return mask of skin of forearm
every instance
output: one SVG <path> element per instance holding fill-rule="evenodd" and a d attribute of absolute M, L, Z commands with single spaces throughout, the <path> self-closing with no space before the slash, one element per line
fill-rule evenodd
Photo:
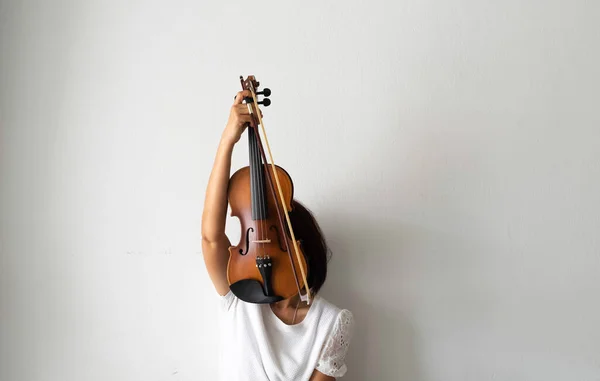
<path fill-rule="evenodd" d="M 225 236 L 225 228 L 227 205 L 227 191 L 230 174 L 231 164 L 231 157 L 234 143 L 229 142 L 226 138 L 222 138 L 218 148 L 213 167 L 210 175 L 206 193 L 203 213 L 202 218 L 202 239 L 210 243 L 215 243 L 221 241 Z"/>

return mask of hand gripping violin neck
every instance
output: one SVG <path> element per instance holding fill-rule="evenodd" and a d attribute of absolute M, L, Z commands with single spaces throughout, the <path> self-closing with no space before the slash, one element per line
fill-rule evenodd
<path fill-rule="evenodd" d="M 231 291 L 241 300 L 252 303 L 273 303 L 299 294 L 302 301 L 310 302 L 310 289 L 307 283 L 307 269 L 305 256 L 301 249 L 300 242 L 296 240 L 289 216 L 293 206 L 293 182 L 288 173 L 282 168 L 275 165 L 258 105 L 268 106 L 271 101 L 267 98 L 271 92 L 267 89 L 257 93 L 259 84 L 253 75 L 246 78 L 240 77 L 242 88 L 251 92 L 251 96 L 245 99 L 253 121 L 247 127 L 249 149 L 249 165 L 240 169 L 233 174 L 229 181 L 228 198 L 231 209 L 231 215 L 239 218 L 242 232 L 240 241 L 237 246 L 229 247 L 230 254 L 227 271 L 227 276 Z M 270 158 L 270 164 L 267 160 L 263 146 L 263 138 Z M 260 103 L 257 98 L 259 94 L 265 97 Z"/>

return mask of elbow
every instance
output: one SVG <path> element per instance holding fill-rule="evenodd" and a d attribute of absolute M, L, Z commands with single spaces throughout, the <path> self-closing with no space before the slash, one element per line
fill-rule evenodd
<path fill-rule="evenodd" d="M 205 224 L 203 223 L 201 227 L 201 236 L 203 245 L 206 244 L 213 244 L 217 242 L 221 239 L 223 234 L 224 236 L 224 232 L 220 232 L 209 224 Z"/>
<path fill-rule="evenodd" d="M 203 234 L 202 235 L 202 245 L 205 246 L 210 246 L 214 245 L 217 241 L 217 240 L 210 236 Z"/>
<path fill-rule="evenodd" d="M 216 243 L 217 240 L 214 234 L 210 234 L 206 232 L 203 231 L 201 234 L 202 242 L 203 245 L 211 245 L 215 243 Z"/>
<path fill-rule="evenodd" d="M 229 241 L 225 233 L 224 229 L 212 223 L 203 223 L 201 226 L 201 238 L 203 247 L 214 248 L 219 246 L 224 245 L 228 246 Z"/>
<path fill-rule="evenodd" d="M 226 238 L 224 234 L 220 234 L 208 232 L 203 231 L 201 234 L 202 240 L 202 245 L 204 246 L 213 247 L 217 246 L 226 240 Z"/>

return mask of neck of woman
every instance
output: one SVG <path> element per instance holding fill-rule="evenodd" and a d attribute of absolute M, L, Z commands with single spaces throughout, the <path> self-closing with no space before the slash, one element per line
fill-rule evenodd
<path fill-rule="evenodd" d="M 306 305 L 306 303 L 301 301 L 299 294 L 297 294 L 287 299 L 282 300 L 278 302 L 273 303 L 272 306 L 273 307 L 278 310 L 292 309 L 301 308 Z"/>

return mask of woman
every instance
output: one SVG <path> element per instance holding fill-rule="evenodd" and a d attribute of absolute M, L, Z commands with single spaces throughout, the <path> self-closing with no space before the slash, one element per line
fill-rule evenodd
<path fill-rule="evenodd" d="M 319 296 L 318 292 L 325 280 L 327 272 L 327 247 L 318 225 L 309 211 L 299 203 L 294 200 L 294 211 L 289 215 L 297 239 L 302 240 L 303 250 L 307 258 L 308 270 L 308 284 L 313 295 L 310 305 L 300 301 L 299 294 L 271 305 L 247 303 L 237 298 L 230 290 L 227 278 L 227 270 L 230 242 L 225 233 L 225 226 L 227 206 L 227 192 L 233 147 L 239 140 L 250 117 L 247 106 L 242 103 L 243 98 L 251 95 L 248 91 L 238 92 L 232 107 L 228 122 L 222 136 L 208 184 L 202 220 L 202 245 L 206 267 L 217 292 L 221 296 L 223 309 L 220 378 L 227 381 L 246 380 L 259 381 L 266 380 L 299 380 L 328 381 L 343 376 L 346 372 L 345 356 L 350 340 L 353 317 L 348 310 L 338 308 Z"/>

